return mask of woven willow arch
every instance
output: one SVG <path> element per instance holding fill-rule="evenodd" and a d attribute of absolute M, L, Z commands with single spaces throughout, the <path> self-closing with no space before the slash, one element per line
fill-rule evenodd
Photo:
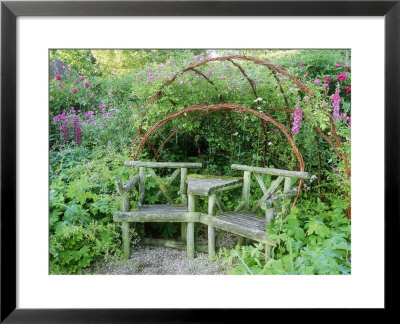
<path fill-rule="evenodd" d="M 290 134 L 284 125 L 278 122 L 268 115 L 240 105 L 227 103 L 223 103 L 221 104 L 211 105 L 207 106 L 203 105 L 194 105 L 181 110 L 171 114 L 167 116 L 160 120 L 151 127 L 144 135 L 140 141 L 133 156 L 133 161 L 135 161 L 137 157 L 145 143 L 149 141 L 150 136 L 167 122 L 182 115 L 192 112 L 198 111 L 206 113 L 211 113 L 225 110 L 232 111 L 236 113 L 248 113 L 254 115 L 263 120 L 274 125 L 280 129 L 285 135 L 295 154 L 299 163 L 299 171 L 304 171 L 304 161 L 302 156 L 299 150 Z M 303 184 L 303 180 L 300 180 L 298 189 L 298 193 L 293 205 L 294 206 L 297 201 L 300 190 Z"/>

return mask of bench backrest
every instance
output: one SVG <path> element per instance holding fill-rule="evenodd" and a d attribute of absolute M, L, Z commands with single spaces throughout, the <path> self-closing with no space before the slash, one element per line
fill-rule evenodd
<path fill-rule="evenodd" d="M 258 211 L 262 202 L 271 197 L 278 188 L 283 181 L 284 185 L 283 192 L 288 194 L 291 190 L 292 178 L 304 179 L 308 179 L 312 176 L 308 172 L 294 171 L 285 170 L 269 168 L 257 167 L 242 165 L 234 164 L 230 166 L 232 169 L 237 170 L 244 171 L 243 180 L 243 185 L 242 200 L 240 204 L 236 209 L 236 211 L 243 210 L 247 211 L 249 208 L 249 200 L 250 192 L 251 174 L 254 175 L 259 185 L 263 192 L 263 196 L 262 197 L 255 206 L 252 211 L 254 213 Z M 267 174 L 279 177 L 274 181 L 272 182 L 271 187 L 267 189 L 262 178 L 261 174 Z"/>
<path fill-rule="evenodd" d="M 187 206 L 187 169 L 192 168 L 202 168 L 202 163 L 174 162 L 153 162 L 131 161 L 126 161 L 125 165 L 139 168 L 139 173 L 128 182 L 124 187 L 131 183 L 139 182 L 139 204 L 143 204 L 145 197 L 145 186 L 146 172 L 156 181 L 161 190 L 157 193 L 157 196 L 163 194 L 171 206 L 175 204 L 168 192 L 168 187 L 178 176 L 180 173 L 180 189 L 181 203 L 183 206 Z M 156 174 L 154 170 L 158 168 L 169 168 L 176 169 L 165 184 Z"/>

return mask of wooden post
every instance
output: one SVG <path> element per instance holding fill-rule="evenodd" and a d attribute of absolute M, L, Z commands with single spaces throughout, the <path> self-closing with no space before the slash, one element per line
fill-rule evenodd
<path fill-rule="evenodd" d="M 241 208 L 245 211 L 248 211 L 249 207 L 249 202 L 250 188 L 251 176 L 251 172 L 249 171 L 244 171 L 243 180 L 243 189 L 242 194 L 243 208 Z"/>
<path fill-rule="evenodd" d="M 181 168 L 181 174 L 180 187 L 181 201 L 183 206 L 187 206 L 187 186 L 186 182 L 187 174 L 187 168 Z"/>
<path fill-rule="evenodd" d="M 212 226 L 208 226 L 208 251 L 210 260 L 214 259 L 215 255 L 215 231 L 213 227 Z M 216 202 L 217 198 L 216 194 L 211 194 L 208 199 L 208 214 L 211 216 L 215 216 L 216 210 Z"/>
<path fill-rule="evenodd" d="M 189 259 L 194 259 L 195 252 L 194 235 L 194 222 L 188 222 L 187 225 L 187 235 L 186 239 L 187 243 L 187 255 Z M 196 196 L 189 194 L 188 197 L 188 211 L 191 212 L 195 212 L 195 206 Z"/>
<path fill-rule="evenodd" d="M 144 202 L 145 196 L 145 169 L 144 167 L 140 167 L 139 170 L 139 204 L 141 204 L 141 206 Z"/>
<path fill-rule="evenodd" d="M 271 208 L 271 204 L 269 204 L 269 205 L 265 211 L 266 215 L 266 221 L 267 225 L 270 225 L 271 221 L 274 216 L 274 210 L 275 209 Z M 266 243 L 265 258 L 266 263 L 270 257 L 271 251 L 271 245 L 268 244 L 268 241 L 267 242 L 266 240 L 265 245 Z"/>
<path fill-rule="evenodd" d="M 291 181 L 292 181 L 290 177 L 286 177 L 284 183 L 284 193 L 286 193 L 290 191 L 291 189 Z"/>
<path fill-rule="evenodd" d="M 130 257 L 130 223 L 128 222 L 122 222 L 122 230 L 123 250 L 123 255 L 124 259 L 129 259 Z M 123 193 L 123 212 L 129 212 L 130 208 L 129 195 L 125 190 Z"/>
<path fill-rule="evenodd" d="M 187 168 L 181 168 L 180 190 L 181 198 L 181 202 L 183 206 L 187 206 L 188 202 L 187 201 L 187 185 L 186 181 L 187 177 Z M 182 221 L 181 226 L 181 238 L 184 243 L 186 241 L 187 223 L 183 223 Z"/>
<path fill-rule="evenodd" d="M 267 244 L 269 243 L 267 242 L 264 244 L 266 245 L 265 256 L 265 261 L 267 262 L 269 259 L 271 255 L 271 249 L 272 249 L 271 245 Z"/>

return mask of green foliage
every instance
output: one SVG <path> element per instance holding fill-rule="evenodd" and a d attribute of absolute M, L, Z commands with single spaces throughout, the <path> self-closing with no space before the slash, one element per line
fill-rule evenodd
<path fill-rule="evenodd" d="M 332 274 L 351 274 L 351 266 L 350 223 L 345 214 L 347 203 L 340 199 L 334 199 L 330 204 L 303 199 L 285 219 L 278 218 L 268 227 L 269 239 L 275 242 L 277 246 L 272 249 L 272 257 L 265 263 L 265 245 L 260 243 L 248 246 L 237 247 L 230 251 L 226 249 L 221 250 L 219 255 L 222 260 L 230 264 L 236 263 L 241 258 L 241 263 L 232 270 L 230 274 L 321 274 L 325 275 Z"/>

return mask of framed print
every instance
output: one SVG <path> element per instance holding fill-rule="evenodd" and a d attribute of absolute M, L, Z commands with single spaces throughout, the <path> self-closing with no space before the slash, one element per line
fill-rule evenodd
<path fill-rule="evenodd" d="M 6 323 L 33 322 L 231 322 L 239 312 L 254 311 L 264 317 L 269 308 L 392 308 L 393 300 L 388 296 L 397 279 L 390 264 L 395 251 L 394 238 L 398 236 L 399 192 L 399 107 L 400 3 L 396 1 L 30 1 L 3 1 L 1 7 L 1 163 L 1 321 Z"/>

